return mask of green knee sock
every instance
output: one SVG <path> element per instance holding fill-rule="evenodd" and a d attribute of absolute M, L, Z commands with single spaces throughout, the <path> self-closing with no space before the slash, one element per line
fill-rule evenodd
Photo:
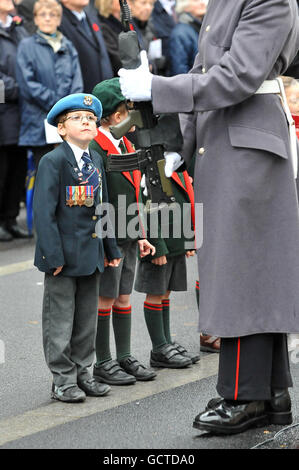
<path fill-rule="evenodd" d="M 111 309 L 98 309 L 98 318 L 96 340 L 96 364 L 99 365 L 108 360 L 112 360 L 110 349 L 110 325 Z"/>
<path fill-rule="evenodd" d="M 116 349 L 116 356 L 118 361 L 119 361 L 131 355 L 131 306 L 124 308 L 113 306 L 112 309 L 112 320 L 114 332 L 115 341 Z"/>
<path fill-rule="evenodd" d="M 146 301 L 144 303 L 144 314 L 145 320 L 151 341 L 153 350 L 155 351 L 168 342 L 165 336 L 164 332 L 163 315 L 162 304 L 153 304 Z"/>
<path fill-rule="evenodd" d="M 172 341 L 170 329 L 170 303 L 169 299 L 164 299 L 162 300 L 163 318 L 164 332 L 166 339 L 169 344 L 173 342 Z"/>

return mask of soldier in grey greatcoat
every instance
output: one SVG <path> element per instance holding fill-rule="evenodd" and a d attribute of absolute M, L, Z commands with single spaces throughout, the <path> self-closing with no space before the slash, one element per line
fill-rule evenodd
<path fill-rule="evenodd" d="M 294 175 L 296 171 L 296 154 L 290 139 L 290 133 L 282 98 L 283 94 L 277 77 L 283 74 L 295 56 L 299 46 L 299 26 L 296 0 L 210 0 L 199 38 L 199 52 L 190 73 L 169 78 L 151 76 L 144 63 L 135 71 L 123 69 L 119 72 L 123 94 L 134 101 L 152 100 L 155 113 L 168 112 L 180 112 L 184 139 L 183 158 L 188 163 L 196 150 L 195 185 L 196 202 L 203 202 L 203 244 L 198 253 L 199 278 L 201 285 L 200 312 L 200 331 L 222 337 L 217 388 L 220 398 L 210 401 L 207 408 L 195 418 L 194 426 L 211 432 L 236 433 L 255 425 L 266 423 L 285 424 L 292 422 L 291 405 L 288 387 L 292 386 L 285 334 L 299 331 L 299 229 L 297 196 Z"/>

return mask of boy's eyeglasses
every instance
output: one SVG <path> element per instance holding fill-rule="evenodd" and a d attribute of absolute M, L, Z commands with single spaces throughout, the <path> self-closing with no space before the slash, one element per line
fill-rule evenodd
<path fill-rule="evenodd" d="M 63 119 L 62 123 L 68 120 L 70 120 L 75 123 L 79 123 L 83 122 L 83 119 L 85 119 L 90 123 L 96 123 L 98 119 L 96 116 L 92 115 L 71 115 L 73 116 L 69 116 Z"/>

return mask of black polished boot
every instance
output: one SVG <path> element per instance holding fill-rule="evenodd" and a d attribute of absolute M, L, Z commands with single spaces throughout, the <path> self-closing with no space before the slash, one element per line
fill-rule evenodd
<path fill-rule="evenodd" d="M 265 409 L 269 420 L 269 424 L 284 425 L 292 423 L 291 400 L 288 389 L 273 389 L 271 393 L 273 397 L 269 400 L 265 400 Z M 224 402 L 224 398 L 218 397 L 210 400 L 206 407 L 206 411 L 208 410 L 215 409 L 220 403 Z"/>
<path fill-rule="evenodd" d="M 228 401 L 221 399 L 218 404 L 215 404 L 214 408 L 211 408 L 197 415 L 192 426 L 198 429 L 216 434 L 223 434 L 227 435 L 240 433 L 252 427 L 257 427 L 266 425 L 269 421 L 265 407 L 265 401 L 252 401 L 247 403 Z"/>
<path fill-rule="evenodd" d="M 282 425 L 291 424 L 293 419 L 291 409 L 291 399 L 289 394 L 288 389 L 274 389 L 271 393 L 271 400 L 265 402 L 266 404 L 266 409 L 269 419 L 270 424 Z"/>

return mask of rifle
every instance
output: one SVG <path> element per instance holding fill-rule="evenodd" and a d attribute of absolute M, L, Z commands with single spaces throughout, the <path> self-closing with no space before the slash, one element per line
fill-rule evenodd
<path fill-rule="evenodd" d="M 134 126 L 136 127 L 137 151 L 123 155 L 109 155 L 107 162 L 107 171 L 131 171 L 138 168 L 145 175 L 146 185 L 149 192 L 149 199 L 147 203 L 147 210 L 150 211 L 175 202 L 170 179 L 165 176 L 164 169 L 165 164 L 164 151 L 180 151 L 183 143 L 178 116 L 174 114 L 165 114 L 158 116 L 153 113 L 152 102 L 135 102 L 126 119 L 116 126 L 111 126 L 110 130 L 114 138 L 120 139 Z M 137 36 L 132 24 L 131 12 L 126 0 L 119 0 L 121 11 L 121 19 L 124 31 L 119 34 L 119 49 L 120 57 L 123 67 L 127 69 L 134 69 L 140 66 L 140 48 Z"/>

